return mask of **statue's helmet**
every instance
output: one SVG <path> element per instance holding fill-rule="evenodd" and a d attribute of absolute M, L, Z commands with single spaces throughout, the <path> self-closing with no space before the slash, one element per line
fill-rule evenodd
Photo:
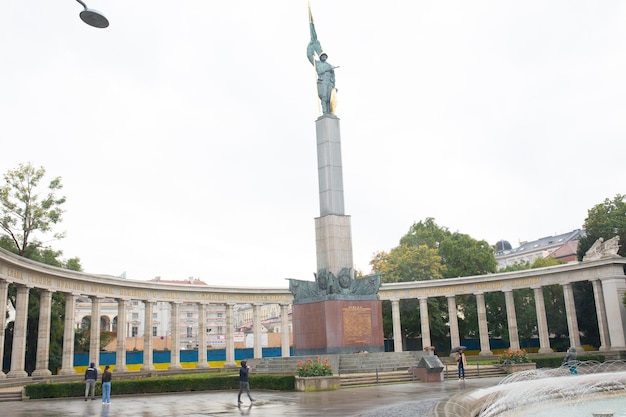
<path fill-rule="evenodd" d="M 323 55 L 324 56 L 328 57 L 328 54 L 324 52 L 321 52 L 319 55 L 320 59 Z"/>

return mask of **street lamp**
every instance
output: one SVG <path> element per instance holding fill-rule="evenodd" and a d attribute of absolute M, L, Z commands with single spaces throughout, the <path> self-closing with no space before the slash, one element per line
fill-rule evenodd
<path fill-rule="evenodd" d="M 79 3 L 84 7 L 84 10 L 80 12 L 79 16 L 85 23 L 91 26 L 98 28 L 105 28 L 109 26 L 109 22 L 106 17 L 99 12 L 95 10 L 88 8 L 85 3 L 81 0 L 75 0 Z"/>

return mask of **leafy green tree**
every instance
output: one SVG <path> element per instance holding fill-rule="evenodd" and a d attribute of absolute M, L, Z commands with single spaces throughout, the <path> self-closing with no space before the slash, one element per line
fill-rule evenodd
<path fill-rule="evenodd" d="M 586 234 L 579 241 L 577 252 L 578 260 L 581 261 L 583 257 L 597 239 L 602 237 L 605 241 L 619 234 L 621 246 L 618 253 L 622 257 L 626 257 L 626 208 L 625 195 L 618 194 L 611 200 L 607 198 L 604 202 L 597 205 L 588 210 L 588 214 L 583 226 Z"/>
<path fill-rule="evenodd" d="M 24 257 L 53 266 L 78 271 L 82 270 L 79 258 L 63 259 L 62 252 L 43 245 L 40 239 L 51 232 L 54 225 L 61 222 L 63 211 L 61 207 L 66 199 L 55 194 L 62 189 L 61 177 L 56 177 L 50 181 L 44 191 L 40 185 L 45 174 L 45 168 L 34 168 L 31 164 L 21 165 L 17 169 L 9 170 L 4 176 L 5 183 L 0 187 L 0 233 L 0 247 Z M 58 293 L 52 293 L 51 318 L 50 353 L 49 369 L 54 373 L 61 365 L 65 301 L 64 296 Z M 29 293 L 26 351 L 26 371 L 30 373 L 34 369 L 36 362 L 38 319 L 39 321 L 40 291 L 32 288 Z M 7 327 L 4 352 L 7 359 L 11 357 L 14 323 L 10 322 Z M 9 299 L 15 308 L 16 289 L 14 285 L 9 285 Z M 64 233 L 55 233 L 52 238 L 59 239 L 63 237 Z"/>
<path fill-rule="evenodd" d="M 0 227 L 11 240 L 15 247 L 15 251 L 21 256 L 26 256 L 29 245 L 40 246 L 33 234 L 38 233 L 44 234 L 50 232 L 53 226 L 62 220 L 63 209 L 60 207 L 66 202 L 66 197 L 58 197 L 55 193 L 62 189 L 61 177 L 57 177 L 49 182 L 46 193 L 38 188 L 45 174 L 45 169 L 42 167 L 37 169 L 30 164 L 20 164 L 18 168 L 8 171 L 4 176 L 5 184 L 0 187 Z M 64 234 L 55 234 L 54 238 L 61 238 Z"/>
<path fill-rule="evenodd" d="M 441 259 L 436 249 L 432 249 L 425 245 L 413 246 L 403 244 L 394 248 L 388 253 L 383 251 L 376 253 L 370 262 L 373 272 L 378 274 L 382 274 L 382 279 L 384 283 L 419 281 L 437 279 L 442 278 L 445 267 L 441 263 Z"/>

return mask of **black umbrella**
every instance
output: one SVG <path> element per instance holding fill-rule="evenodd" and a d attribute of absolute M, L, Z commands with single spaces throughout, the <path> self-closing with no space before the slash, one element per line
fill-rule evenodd
<path fill-rule="evenodd" d="M 467 348 L 468 347 L 460 345 L 462 346 L 457 346 L 453 348 L 452 348 L 451 352 L 453 353 L 463 350 L 467 350 Z"/>

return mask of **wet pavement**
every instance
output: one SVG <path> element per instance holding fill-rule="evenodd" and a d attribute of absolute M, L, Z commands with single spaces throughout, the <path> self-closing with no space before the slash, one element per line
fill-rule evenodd
<path fill-rule="evenodd" d="M 297 392 L 262 391 L 252 389 L 252 394 L 255 399 L 254 403 L 243 397 L 243 404 L 237 405 L 237 391 L 199 392 L 155 395 L 125 396 L 116 396 L 114 383 L 112 386 L 111 405 L 103 405 L 100 397 L 86 402 L 81 398 L 41 400 L 30 400 L 19 402 L 0 403 L 1 414 L 13 417 L 63 417 L 88 416 L 115 417 L 119 416 L 160 417 L 178 416 L 182 417 L 243 416 L 272 417 L 281 416 L 368 417 L 426 417 L 434 404 L 464 390 L 471 390 L 497 384 L 502 378 L 480 378 L 466 381 L 464 385 L 456 381 L 449 381 L 432 383 L 416 382 L 400 384 L 380 385 L 355 388 L 346 388 L 335 391 L 301 393 Z"/>

